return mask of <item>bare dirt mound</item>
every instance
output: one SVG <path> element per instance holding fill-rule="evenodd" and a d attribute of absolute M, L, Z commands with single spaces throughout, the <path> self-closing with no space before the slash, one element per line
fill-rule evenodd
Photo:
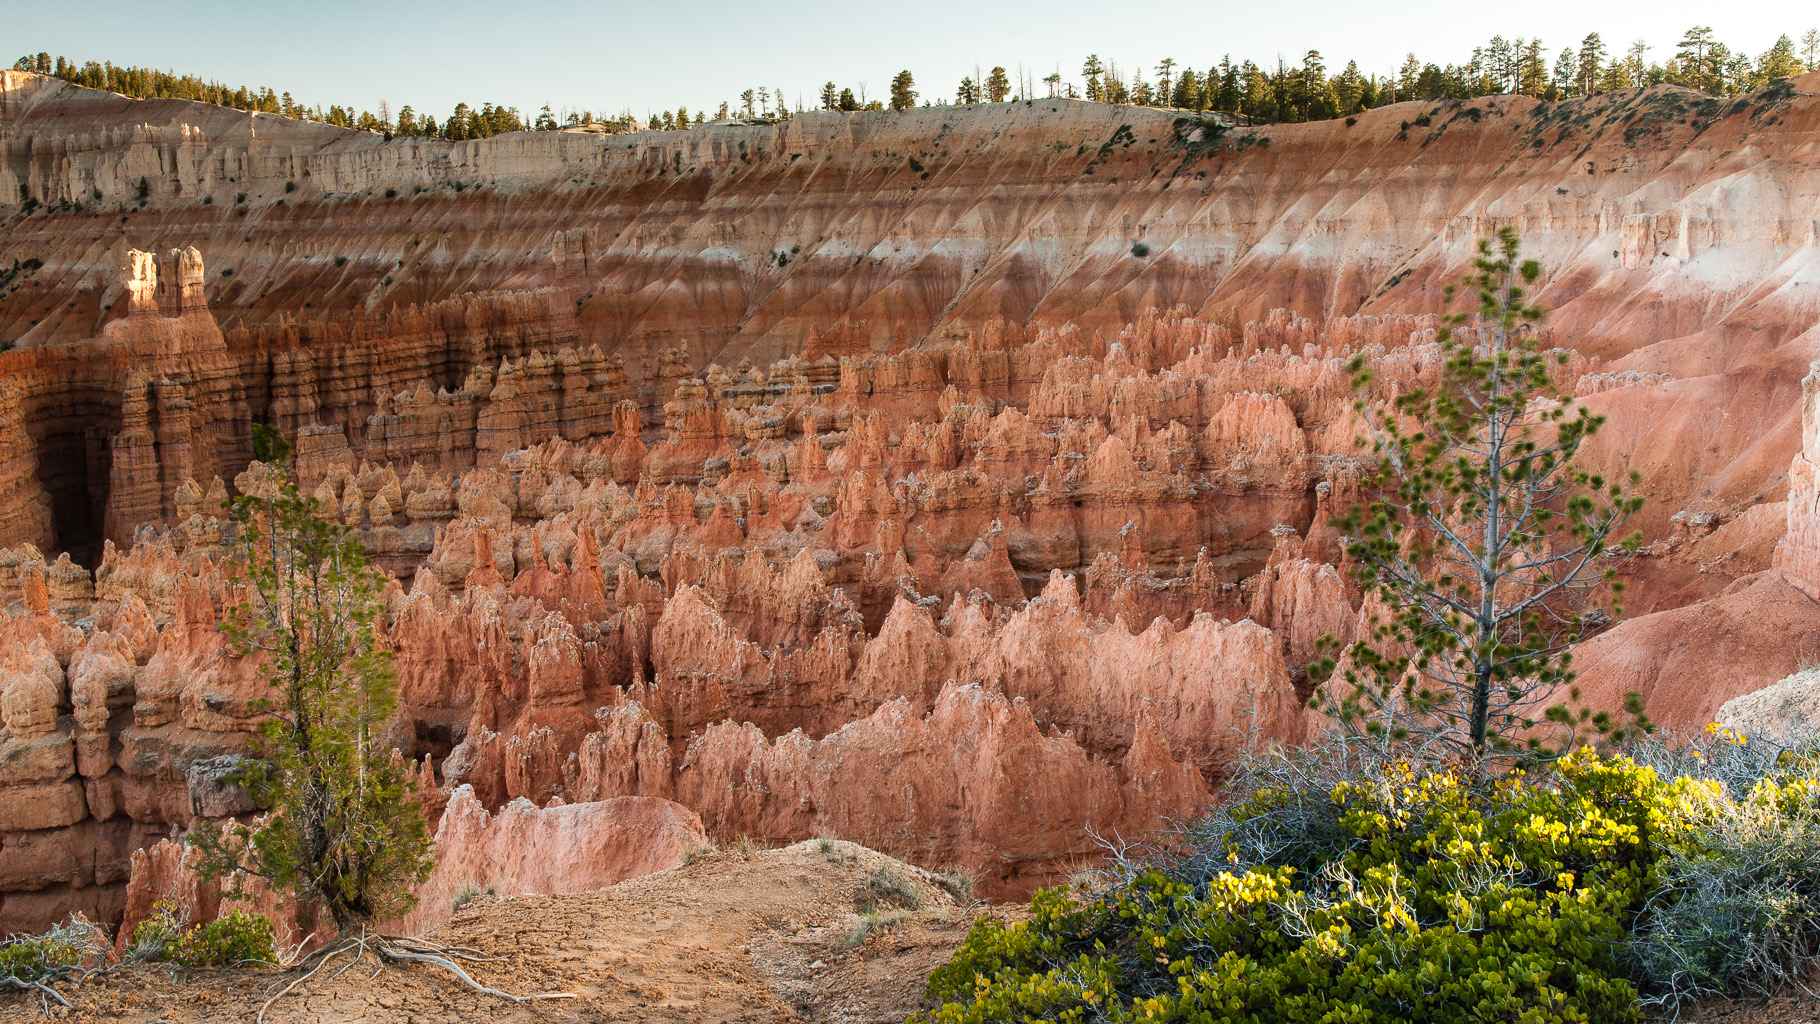
<path fill-rule="evenodd" d="M 955 898 L 936 875 L 848 842 L 817 840 L 775 850 L 719 851 L 699 855 L 686 865 L 593 892 L 548 896 L 478 897 L 429 938 L 477 949 L 499 960 L 469 968 L 480 983 L 518 993 L 569 992 L 576 998 L 517 1005 L 469 991 L 436 969 L 376 968 L 372 956 L 344 971 L 337 962 L 271 1006 L 264 1019 L 275 1024 L 564 1020 L 897 1022 L 921 1005 L 925 976 L 949 957 L 983 907 Z M 289 973 L 233 970 L 174 973 L 168 965 L 131 966 L 65 993 L 77 1009 L 56 1012 L 59 1020 L 181 1024 L 252 1021 L 264 1001 L 298 976 Z M 38 1016 L 37 999 L 0 997 L 0 1019 L 26 1021 Z"/>

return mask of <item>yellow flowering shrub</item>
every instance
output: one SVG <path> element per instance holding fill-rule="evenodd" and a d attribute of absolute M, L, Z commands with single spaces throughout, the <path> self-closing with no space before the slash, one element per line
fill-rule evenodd
<path fill-rule="evenodd" d="M 1200 836 L 1198 855 L 1139 869 L 1099 898 L 1075 899 L 1062 889 L 1038 893 L 1030 920 L 1009 925 L 990 918 L 977 924 L 951 963 L 931 974 L 928 994 L 941 1005 L 915 1019 L 932 1024 L 1043 1021 L 1164 1021 L 1275 1024 L 1417 1021 L 1603 1022 L 1640 1020 L 1639 997 L 1624 950 L 1632 929 L 1658 885 L 1658 864 L 1692 841 L 1718 795 L 1711 784 L 1687 777 L 1661 778 L 1653 768 L 1587 751 L 1559 760 L 1543 779 L 1514 771 L 1496 778 L 1462 776 L 1443 767 L 1391 762 L 1320 792 L 1266 787 L 1242 794 L 1217 815 L 1218 829 Z"/>

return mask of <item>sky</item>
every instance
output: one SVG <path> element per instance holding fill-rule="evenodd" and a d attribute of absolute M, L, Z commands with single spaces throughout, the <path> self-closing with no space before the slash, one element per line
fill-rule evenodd
<path fill-rule="evenodd" d="M 1408 51 L 1440 65 L 1463 60 L 1494 35 L 1543 38 L 1549 58 L 1596 30 L 1615 54 L 1639 38 L 1652 45 L 1650 60 L 1666 60 L 1688 26 L 1709 24 L 1729 47 L 1756 57 L 1785 32 L 1793 39 L 1820 23 L 1820 6 L 1792 0 L 1746 0 L 1715 6 L 1708 0 L 1541 0 L 1524 4 L 1302 0 L 1227 2 L 1050 0 L 1040 3 L 938 0 L 908 3 L 654 2 L 547 0 L 412 2 L 304 0 L 281 3 L 214 0 L 90 0 L 70 4 L 0 1 L 0 59 L 42 51 L 75 59 L 154 66 L 237 85 L 269 86 L 304 103 L 376 109 L 381 100 L 443 117 L 457 102 L 515 105 L 528 117 L 543 105 L 642 116 L 681 105 L 710 111 L 748 88 L 763 86 L 811 106 L 825 80 L 883 100 L 895 73 L 909 69 L 925 98 L 951 98 L 962 76 L 1000 64 L 1015 72 L 1021 61 L 1036 82 L 1056 69 L 1076 83 L 1089 52 L 1153 79 L 1155 64 L 1166 57 L 1203 71 L 1222 57 L 1299 63 L 1306 49 L 1320 50 L 1331 73 L 1355 59 L 1363 73 L 1391 74 Z"/>

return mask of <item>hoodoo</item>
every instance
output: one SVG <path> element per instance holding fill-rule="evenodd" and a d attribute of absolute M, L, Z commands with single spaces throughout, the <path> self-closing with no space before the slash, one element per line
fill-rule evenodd
<path fill-rule="evenodd" d="M 614 136 L 551 130 L 464 141 L 378 134 L 177 100 L 134 100 L 25 71 L 0 71 L 0 739 L 0 933 L 41 928 L 74 912 L 129 926 L 151 912 L 147 893 L 187 870 L 163 839 L 197 822 L 253 812 L 217 760 L 245 750 L 265 684 L 215 627 L 234 597 L 223 503 L 271 483 L 253 453 L 253 425 L 272 424 L 294 445 L 293 478 L 393 576 L 380 629 L 401 685 L 395 735 L 462 865 L 547 887 L 589 887 L 676 862 L 692 838 L 748 836 L 772 844 L 836 835 L 930 867 L 964 866 L 994 898 L 1056 881 L 1097 851 L 1094 836 L 1132 835 L 1206 808 L 1243 752 L 1308 739 L 1323 725 L 1306 705 L 1323 638 L 1358 639 L 1380 610 L 1357 589 L 1332 519 L 1359 499 L 1365 419 L 1439 377 L 1442 297 L 1487 235 L 1510 226 L 1540 260 L 1555 383 L 1607 420 L 1582 457 L 1613 478 L 1638 469 L 1647 495 L 1623 618 L 1581 646 L 1579 685 L 1607 707 L 1640 690 L 1659 721 L 1689 728 L 1820 656 L 1820 583 L 1816 402 L 1820 345 L 1820 73 L 1717 103 L 1670 84 L 1547 103 L 1521 96 L 1392 104 L 1345 119 L 1201 134 L 1172 111 L 1058 99 L 842 113 Z M 591 874 L 526 863 L 528 843 L 599 853 Z M 1374 371 L 1361 405 L 1348 362 L 1357 355 Z M 460 882 L 450 867 L 429 888 L 442 903 Z M 663 856 L 624 845 L 649 832 Z"/>

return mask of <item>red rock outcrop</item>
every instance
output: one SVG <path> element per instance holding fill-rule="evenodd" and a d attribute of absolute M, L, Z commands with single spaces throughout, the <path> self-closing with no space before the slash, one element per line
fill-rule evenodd
<path fill-rule="evenodd" d="M 1802 446 L 1789 467 L 1789 496 L 1782 519 L 1787 529 L 1772 555 L 1774 566 L 1737 576 L 1717 597 L 1629 619 L 1578 647 L 1576 662 L 1581 687 L 1591 702 L 1611 707 L 1628 692 L 1639 692 L 1653 718 L 1686 730 L 1713 720 L 1726 702 L 1763 689 L 1812 664 L 1820 654 L 1820 522 L 1816 514 L 1815 462 L 1820 459 L 1820 362 L 1801 382 L 1804 397 L 1800 413 Z M 1720 527 L 1714 514 L 1680 515 L 1683 533 L 1663 544 L 1672 558 L 1689 548 L 1707 553 L 1711 561 L 1698 565 L 1701 572 L 1723 571 L 1731 556 L 1763 545 L 1749 542 L 1752 536 L 1775 536 L 1775 507 L 1758 505 L 1771 515 L 1744 515 Z"/>
<path fill-rule="evenodd" d="M 747 833 L 772 840 L 823 832 L 901 851 L 913 860 L 964 865 L 978 873 L 989 895 L 1017 891 L 1094 851 L 1090 830 L 1138 834 L 1171 817 L 1195 812 L 1210 799 L 1205 783 L 1192 766 L 1177 761 L 1148 713 L 1140 715 L 1129 755 L 1117 767 L 1095 759 L 1065 735 L 1043 735 L 1026 703 L 979 687 L 949 685 L 924 717 L 903 697 L 817 741 L 797 731 L 768 742 L 757 726 L 726 724 L 712 728 L 691 746 L 679 780 L 679 799 L 700 809 L 710 827 L 727 834 Z"/>
<path fill-rule="evenodd" d="M 593 889 L 682 864 L 689 850 L 709 843 L 697 814 L 671 801 L 654 797 L 618 796 L 595 801 L 539 808 L 519 799 L 491 815 L 465 787 L 451 797 L 436 834 L 438 864 L 430 877 L 418 888 L 419 906 L 396 926 L 408 934 L 422 933 L 445 921 L 451 915 L 451 902 L 464 885 L 505 894 L 574 892 Z"/>

